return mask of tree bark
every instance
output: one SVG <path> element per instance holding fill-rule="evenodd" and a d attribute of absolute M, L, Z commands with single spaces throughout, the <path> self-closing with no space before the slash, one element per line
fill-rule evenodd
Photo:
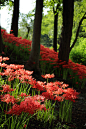
<path fill-rule="evenodd" d="M 70 43 L 72 34 L 73 20 L 74 5 L 74 0 L 63 0 L 63 29 L 61 41 L 59 51 L 58 57 L 59 59 L 60 60 L 68 62 L 69 58 L 70 48 Z"/>
<path fill-rule="evenodd" d="M 14 0 L 14 7 L 12 21 L 11 26 L 11 30 L 14 30 L 11 32 L 10 30 L 10 33 L 13 33 L 15 36 L 16 38 L 18 35 L 18 26 L 19 12 L 19 0 Z"/>
<path fill-rule="evenodd" d="M 58 13 L 56 15 L 54 11 L 54 34 L 53 43 L 53 47 L 56 52 L 57 52 L 57 25 Z"/>
<path fill-rule="evenodd" d="M 70 46 L 70 51 L 71 51 L 75 44 L 77 40 L 77 38 L 79 34 L 79 30 L 83 20 L 86 19 L 85 14 L 86 16 L 86 11 L 85 13 L 81 19 L 79 23 L 78 29 L 77 30 L 75 39 L 71 47 Z"/>
<path fill-rule="evenodd" d="M 28 35 L 30 31 L 30 27 L 26 26 L 27 30 L 27 35 L 26 33 L 25 39 L 28 39 Z"/>
<path fill-rule="evenodd" d="M 58 26 L 58 12 L 57 11 L 60 5 L 58 2 L 56 9 L 56 12 L 53 6 L 54 19 L 54 32 L 53 45 L 54 50 L 57 52 L 57 38 L 58 28 L 57 30 Z"/>
<path fill-rule="evenodd" d="M 29 61 L 26 63 L 25 68 L 29 70 L 31 70 L 35 72 L 40 72 L 39 67 L 39 63 L 40 49 L 40 43 L 41 29 L 42 16 L 43 4 L 43 0 L 36 0 L 36 5 L 35 18 L 34 23 L 33 36 L 31 48 L 31 53 L 30 54 Z"/>

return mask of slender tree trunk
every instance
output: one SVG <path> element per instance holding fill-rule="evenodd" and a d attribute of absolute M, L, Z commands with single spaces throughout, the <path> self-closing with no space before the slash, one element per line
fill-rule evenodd
<path fill-rule="evenodd" d="M 56 52 L 57 52 L 57 25 L 58 25 L 57 21 L 58 17 L 58 13 L 56 14 L 54 14 L 54 34 L 53 43 L 53 47 Z"/>
<path fill-rule="evenodd" d="M 13 33 L 17 38 L 18 34 L 18 26 L 19 12 L 19 0 L 14 0 L 14 7 L 12 20 L 11 29 L 12 31 L 13 29 L 13 31 L 9 33 Z"/>
<path fill-rule="evenodd" d="M 69 59 L 70 47 L 70 43 L 72 34 L 73 20 L 74 5 L 74 0 L 63 0 L 63 29 L 61 41 L 59 51 L 59 55 L 58 56 L 59 60 L 66 61 L 67 63 Z"/>
<path fill-rule="evenodd" d="M 25 37 L 25 39 L 28 39 L 28 35 L 30 31 L 30 27 L 27 26 L 26 29 L 27 27 L 27 33 Z"/>
<path fill-rule="evenodd" d="M 33 37 L 32 42 L 31 51 L 30 55 L 29 60 L 25 66 L 25 68 L 27 68 L 29 70 L 33 70 L 35 72 L 39 72 L 40 71 L 39 68 L 39 63 L 40 49 L 40 43 L 41 29 L 42 16 L 43 4 L 43 0 L 36 0 L 36 5 L 35 18 L 34 22 Z"/>
<path fill-rule="evenodd" d="M 57 38 L 58 28 L 57 30 L 58 26 L 58 12 L 57 11 L 60 5 L 59 2 L 56 7 L 56 11 L 53 6 L 54 19 L 54 32 L 53 45 L 54 50 L 57 52 Z"/>

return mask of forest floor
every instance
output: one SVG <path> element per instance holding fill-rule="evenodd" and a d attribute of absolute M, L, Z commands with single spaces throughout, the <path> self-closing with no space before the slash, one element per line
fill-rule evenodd
<path fill-rule="evenodd" d="M 70 128 L 71 129 L 86 129 L 86 85 L 85 83 L 85 88 L 81 89 L 79 88 L 75 90 L 78 92 L 80 92 L 79 98 L 77 99 L 75 103 L 73 103 L 72 114 L 72 122 L 71 123 L 67 123 L 63 122 L 62 124 L 65 124 L 69 126 Z M 45 128 L 42 126 L 44 123 L 40 123 L 40 121 L 37 121 L 35 118 L 34 120 L 30 120 L 30 121 L 28 125 L 28 129 L 51 129 L 53 128 L 51 127 L 48 128 L 48 123 Z M 19 64 L 19 59 L 18 60 L 18 61 L 13 58 L 11 60 L 10 58 L 8 65 L 9 63 L 12 64 Z M 21 63 L 20 64 L 25 65 L 25 62 L 23 62 L 20 60 Z M 58 119 L 54 122 L 57 123 L 58 120 L 59 122 L 59 118 L 56 118 Z M 9 53 L 7 56 L 9 57 Z M 55 110 L 59 110 L 57 109 L 59 108 L 55 109 Z M 58 79 L 57 81 L 59 81 Z M 55 129 L 57 129 L 56 127 Z M 38 126 L 39 125 L 41 126 Z"/>
<path fill-rule="evenodd" d="M 72 116 L 72 122 L 76 124 L 77 129 L 86 129 L 86 88 L 83 89 L 79 89 L 76 91 L 81 92 L 78 99 L 77 99 L 75 103 L 73 103 Z M 84 86 L 86 87 L 86 85 Z"/>

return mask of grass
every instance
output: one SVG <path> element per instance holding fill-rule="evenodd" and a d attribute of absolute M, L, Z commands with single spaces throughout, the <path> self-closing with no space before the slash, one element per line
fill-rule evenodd
<path fill-rule="evenodd" d="M 3 129 L 7 128 L 10 129 L 20 129 L 27 128 L 25 129 L 34 128 L 40 129 L 45 128 L 49 129 L 50 128 L 57 129 L 55 128 L 62 129 L 69 129 L 73 128 L 69 126 L 68 123 L 71 123 L 72 117 L 72 105 L 76 98 L 77 99 L 78 92 L 72 88 L 83 88 L 85 83 L 86 77 L 86 66 L 75 63 L 70 60 L 69 61 L 67 65 L 65 62 L 59 61 L 58 63 L 58 53 L 54 52 L 54 51 L 44 47 L 45 46 L 41 45 L 40 50 L 40 67 L 42 71 L 42 73 L 47 80 L 46 84 L 42 82 L 35 81 L 32 77 L 32 72 L 30 72 L 24 69 L 24 65 L 29 58 L 29 56 L 31 49 L 31 41 L 28 41 L 28 40 L 15 37 L 11 34 L 7 34 L 6 31 L 2 30 L 3 41 L 5 46 L 4 53 L 3 52 L 4 55 L 10 57 L 8 58 L 4 58 L 0 56 L 0 68 L 1 66 L 0 73 L 0 93 L 1 91 L 0 100 L 1 98 L 0 107 L 0 128 Z M 60 78 L 66 80 L 70 83 L 70 81 L 72 82 L 72 86 L 68 89 L 68 85 L 58 81 L 59 80 L 52 82 L 48 83 L 48 78 L 52 78 L 54 77 L 52 73 L 54 73 L 55 77 L 56 78 Z M 14 63 L 18 63 L 17 65 Z M 10 63 L 12 62 L 13 64 Z"/>

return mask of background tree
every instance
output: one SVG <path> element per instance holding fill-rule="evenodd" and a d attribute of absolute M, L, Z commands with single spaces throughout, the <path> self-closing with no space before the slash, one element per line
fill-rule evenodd
<path fill-rule="evenodd" d="M 40 74 L 39 66 L 39 62 L 40 50 L 40 43 L 41 29 L 42 16 L 43 4 L 43 0 L 36 0 L 36 5 L 35 18 L 34 22 L 33 37 L 32 42 L 31 51 L 30 55 L 29 60 L 25 66 L 25 68 L 30 69 L 28 70 L 33 70 L 34 72 L 35 74 L 35 72 Z"/>
<path fill-rule="evenodd" d="M 60 8 L 60 3 L 61 5 L 60 0 L 57 1 L 59 2 L 55 4 L 53 8 L 54 18 L 54 32 L 53 43 L 53 47 L 56 52 L 57 52 L 57 39 L 58 29 L 57 31 L 58 27 L 58 16 Z M 53 0 L 54 4 L 56 2 Z"/>
<path fill-rule="evenodd" d="M 50 10 L 49 8 L 47 12 L 43 17 L 42 22 L 42 27 L 41 32 L 42 36 L 44 35 L 45 36 L 46 34 L 49 38 L 49 40 L 48 39 L 47 43 L 43 42 L 43 40 L 41 36 L 41 44 L 45 45 L 47 47 L 51 46 L 50 47 L 52 46 L 53 49 L 53 42 L 54 36 L 53 38 L 54 34 L 54 19 L 53 6 Z M 57 51 L 59 49 L 59 45 L 58 42 L 60 38 L 61 31 L 62 25 L 62 13 L 60 10 L 58 14 L 57 29 L 58 27 L 57 33 L 57 37 L 56 35 L 57 41 Z M 49 41 L 49 44 L 48 43 Z"/>
<path fill-rule="evenodd" d="M 74 0 L 68 1 L 70 0 L 63 0 L 63 25 L 62 36 L 60 45 L 58 57 L 59 59 L 60 60 L 68 62 L 69 58 L 70 48 L 70 43 L 72 34 L 73 20 L 74 5 Z"/>
<path fill-rule="evenodd" d="M 19 0 L 14 0 L 14 5 L 13 14 L 11 26 L 11 30 L 13 30 L 12 32 L 17 38 L 18 34 L 18 26 L 19 12 Z M 11 32 L 10 31 L 10 33 L 11 33 Z"/>
<path fill-rule="evenodd" d="M 54 23 L 53 36 L 53 47 L 56 52 L 57 52 L 57 43 L 58 29 L 58 17 L 59 13 L 62 9 L 62 0 L 48 0 L 46 1 L 45 2 L 45 6 L 51 9 L 53 9 L 54 19 Z"/>
<path fill-rule="evenodd" d="M 45 43 L 44 44 L 43 43 L 43 38 L 42 38 L 44 35 L 48 35 L 46 36 L 49 37 L 50 42 L 51 41 L 48 45 L 48 42 L 47 41 L 46 47 L 50 46 L 49 45 L 50 43 L 52 46 L 53 42 L 53 31 L 54 25 L 54 21 L 53 16 L 54 18 L 53 11 L 54 10 L 51 10 L 47 11 L 47 13 L 43 16 L 42 20 L 41 31 L 41 36 L 42 34 L 41 38 L 41 44 L 42 44 L 44 45 Z"/>
<path fill-rule="evenodd" d="M 30 11 L 28 12 L 30 13 L 26 14 L 20 13 L 20 18 L 21 20 L 19 22 L 19 29 L 18 36 L 21 36 L 23 38 L 32 40 L 33 27 L 34 17 L 34 10 Z"/>
<path fill-rule="evenodd" d="M 45 46 L 46 47 L 52 47 L 52 43 L 51 45 L 52 42 L 52 38 L 51 40 L 47 34 L 42 35 L 41 33 L 41 44 Z"/>

